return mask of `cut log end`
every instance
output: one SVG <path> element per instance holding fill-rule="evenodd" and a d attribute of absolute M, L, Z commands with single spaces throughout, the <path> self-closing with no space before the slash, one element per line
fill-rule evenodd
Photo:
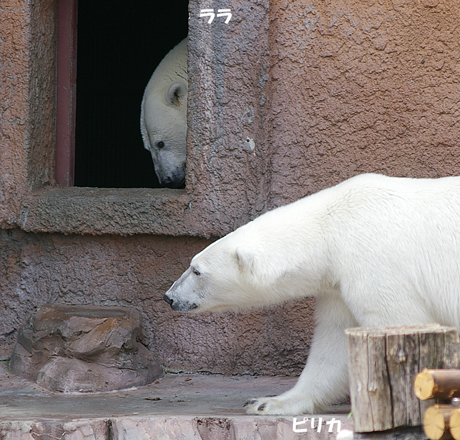
<path fill-rule="evenodd" d="M 416 396 L 421 400 L 426 400 L 430 399 L 434 397 L 437 390 L 437 386 L 433 376 L 426 367 L 422 372 L 417 375 L 414 384 L 414 391 Z"/>
<path fill-rule="evenodd" d="M 451 438 L 449 430 L 449 421 L 452 414 L 455 410 L 455 408 L 449 406 L 443 405 L 434 405 L 426 410 L 423 420 L 423 429 L 427 437 L 432 440 L 443 440 Z"/>
<path fill-rule="evenodd" d="M 444 399 L 450 399 L 460 396 L 460 370 L 456 369 L 425 369 L 417 375 L 414 382 L 414 391 L 416 396 L 421 400 L 426 400 L 431 398 Z"/>
<path fill-rule="evenodd" d="M 449 423 L 451 436 L 456 440 L 460 440 L 460 408 L 458 408 L 453 411 Z"/>

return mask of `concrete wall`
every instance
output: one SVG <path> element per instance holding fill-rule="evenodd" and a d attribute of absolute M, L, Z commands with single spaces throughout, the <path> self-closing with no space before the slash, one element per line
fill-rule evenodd
<path fill-rule="evenodd" d="M 452 0 L 346 0 L 295 2 L 282 0 L 270 2 L 270 47 L 271 63 L 270 78 L 271 100 L 269 141 L 272 147 L 270 205 L 275 206 L 295 199 L 299 196 L 331 185 L 360 173 L 375 172 L 396 176 L 421 177 L 436 177 L 459 174 L 460 166 L 459 125 L 459 98 L 460 48 L 457 43 L 460 33 L 457 23 L 460 16 L 460 4 Z"/>
<path fill-rule="evenodd" d="M 249 314 L 220 314 L 186 315 L 173 312 L 162 298 L 165 291 L 187 266 L 192 256 L 208 244 L 207 239 L 141 235 L 127 237 L 108 235 L 99 236 L 25 233 L 17 230 L 0 232 L 0 308 L 2 315 L 0 330 L 3 356 L 10 354 L 17 328 L 25 321 L 27 315 L 39 304 L 91 304 L 128 306 L 137 308 L 143 316 L 145 339 L 164 365 L 172 369 L 184 369 L 190 371 L 208 371 L 224 373 L 258 373 L 273 374 L 280 368 L 285 374 L 297 373 L 306 359 L 305 347 L 309 346 L 311 327 L 308 320 L 312 311 L 311 305 L 303 303 Z M 295 306 L 295 320 L 290 317 Z"/>
<path fill-rule="evenodd" d="M 372 172 L 415 177 L 434 177 L 459 174 L 459 33 L 460 7 L 455 0 L 407 0 L 302 2 L 257 0 L 232 2 L 232 22 L 209 25 L 199 17 L 199 10 L 210 6 L 204 1 L 190 2 L 189 110 L 188 169 L 186 190 L 105 190 L 55 187 L 54 178 L 54 90 L 55 0 L 32 2 L 7 0 L 0 15 L 0 220 L 1 227 L 0 344 L 2 355 L 9 354 L 18 328 L 36 305 L 47 303 L 128 304 L 140 309 L 145 319 L 147 344 L 167 367 L 230 373 L 298 373 L 307 356 L 312 326 L 312 302 L 308 300 L 270 310 L 243 314 L 188 316 L 173 313 L 161 299 L 164 292 L 188 264 L 191 257 L 213 240 L 270 208 L 282 205 L 359 173 Z M 249 148 L 248 138 L 254 142 L 255 150 Z"/>

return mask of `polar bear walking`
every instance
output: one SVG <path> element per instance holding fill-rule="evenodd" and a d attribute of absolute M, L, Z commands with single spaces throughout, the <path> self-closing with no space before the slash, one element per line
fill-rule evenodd
<path fill-rule="evenodd" d="M 146 87 L 141 105 L 141 117 L 140 126 L 144 147 L 151 153 L 156 173 L 161 185 L 172 188 L 182 188 L 185 184 L 187 121 L 186 123 L 188 88 L 187 58 L 188 54 L 186 38 L 168 53 L 155 70 Z"/>
<path fill-rule="evenodd" d="M 215 242 L 193 258 L 189 269 L 171 286 L 164 298 L 176 311 L 193 312 L 236 310 L 279 303 L 291 299 L 312 296 L 316 298 L 316 326 L 310 353 L 305 367 L 296 385 L 290 390 L 276 397 L 251 399 L 246 405 L 248 414 L 268 414 L 291 415 L 321 411 L 324 407 L 346 396 L 348 392 L 348 378 L 344 329 L 356 326 L 396 326 L 437 322 L 460 329 L 460 177 L 433 179 L 392 178 L 373 174 L 365 174 L 350 179 L 338 185 L 269 212 Z"/>

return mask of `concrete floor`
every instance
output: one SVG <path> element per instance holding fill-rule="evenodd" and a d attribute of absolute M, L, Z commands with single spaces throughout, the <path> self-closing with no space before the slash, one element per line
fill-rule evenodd
<path fill-rule="evenodd" d="M 307 429 L 307 432 L 295 433 L 293 429 L 294 417 L 266 416 L 247 416 L 243 408 L 244 402 L 252 397 L 278 394 L 290 388 L 297 378 L 275 377 L 228 377 L 217 375 L 167 375 L 151 385 L 116 392 L 73 394 L 51 393 L 25 380 L 18 378 L 8 371 L 6 362 L 0 362 L 0 440 L 136 440 L 171 439 L 196 440 L 285 439 L 336 439 L 338 424 L 330 425 L 332 420 L 341 421 L 341 429 L 351 429 L 352 421 L 346 417 L 350 410 L 349 406 L 333 406 L 330 413 L 315 416 L 314 428 L 311 428 L 311 417 L 306 424 L 298 424 L 297 429 Z M 303 421 L 303 416 L 297 418 L 298 423 Z"/>

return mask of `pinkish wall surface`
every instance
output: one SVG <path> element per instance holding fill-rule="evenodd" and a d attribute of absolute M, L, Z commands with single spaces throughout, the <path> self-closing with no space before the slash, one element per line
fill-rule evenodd
<path fill-rule="evenodd" d="M 210 242 L 197 238 L 180 238 L 139 235 L 134 237 L 104 236 L 94 237 L 77 235 L 67 236 L 55 234 L 28 234 L 15 230 L 0 232 L 0 306 L 4 319 L 0 320 L 0 355 L 11 354 L 17 330 L 37 305 L 50 303 L 68 304 L 125 305 L 137 308 L 142 312 L 146 341 L 163 365 L 171 369 L 225 373 L 293 374 L 300 371 L 305 361 L 310 340 L 312 305 L 308 300 L 289 306 L 246 314 L 217 314 L 189 315 L 173 312 L 162 298 L 166 290 L 188 265 L 191 257 Z"/>
<path fill-rule="evenodd" d="M 459 117 L 460 87 L 459 2 L 446 0 L 396 0 L 366 1 L 344 0 L 305 2 L 280 0 L 270 2 L 271 107 L 269 140 L 272 147 L 272 177 L 270 195 L 271 205 L 275 206 L 339 182 L 356 174 L 374 172 L 397 176 L 434 177 L 460 174 Z"/>
<path fill-rule="evenodd" d="M 459 119 L 460 86 L 459 75 L 460 7 L 456 0 L 405 0 L 310 2 L 279 0 L 233 2 L 233 19 L 230 25 L 209 26 L 198 15 L 205 2 L 190 2 L 190 85 L 187 189 L 183 191 L 59 189 L 53 184 L 54 136 L 55 0 L 28 2 L 6 0 L 0 17 L 0 224 L 5 229 L 0 232 L 0 354 L 9 355 L 17 330 L 34 307 L 43 303 L 133 305 L 143 312 L 148 344 L 167 368 L 232 373 L 298 374 L 307 354 L 313 324 L 311 301 L 245 314 L 189 316 L 173 313 L 162 299 L 164 292 L 188 264 L 191 257 L 209 243 L 209 238 L 223 235 L 267 209 L 287 203 L 359 173 L 372 172 L 415 177 L 434 177 L 460 174 Z M 246 138 L 254 140 L 255 151 L 248 151 Z"/>

